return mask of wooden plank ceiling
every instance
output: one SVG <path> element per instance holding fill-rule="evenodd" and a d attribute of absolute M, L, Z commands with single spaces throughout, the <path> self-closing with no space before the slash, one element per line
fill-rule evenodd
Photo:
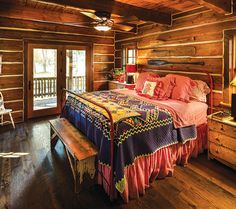
<path fill-rule="evenodd" d="M 47 21 L 59 23 L 65 24 L 67 22 L 91 22 L 93 20 L 81 14 L 81 11 L 106 11 L 116 15 L 118 17 L 127 17 L 127 13 L 131 17 L 137 17 L 137 20 L 130 20 L 126 18 L 126 22 L 122 23 L 129 25 L 134 26 L 148 22 L 154 22 L 166 25 L 170 25 L 172 20 L 170 15 L 186 11 L 190 11 L 200 7 L 205 7 L 219 13 L 231 13 L 231 0 L 155 0 L 115 0 L 116 1 L 108 0 L 98 0 L 100 1 L 92 0 L 88 1 L 84 0 L 11 0 L 0 0 L 1 2 L 6 4 L 1 4 L 0 12 L 0 16 L 5 17 L 19 18 L 35 20 L 47 22 Z M 30 9 L 36 13 L 30 15 Z M 53 18 L 49 18 L 51 14 Z M 52 13 L 47 13 L 48 10 Z"/>

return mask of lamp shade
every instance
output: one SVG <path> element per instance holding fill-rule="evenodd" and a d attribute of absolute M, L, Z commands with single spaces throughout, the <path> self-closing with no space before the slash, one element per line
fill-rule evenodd
<path fill-rule="evenodd" d="M 232 81 L 231 81 L 230 85 L 236 87 L 236 75 Z"/>
<path fill-rule="evenodd" d="M 127 64 L 126 67 L 126 72 L 129 73 L 135 73 L 137 70 L 136 65 L 132 64 Z"/>

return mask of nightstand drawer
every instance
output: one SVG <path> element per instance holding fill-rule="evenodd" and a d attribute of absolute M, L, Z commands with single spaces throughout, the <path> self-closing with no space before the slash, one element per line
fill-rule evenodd
<path fill-rule="evenodd" d="M 209 142 L 209 150 L 210 154 L 211 154 L 215 157 L 219 159 L 221 159 L 229 163 L 234 166 L 236 165 L 236 152 L 231 150 L 224 147 L 211 142 Z"/>
<path fill-rule="evenodd" d="M 212 142 L 213 142 L 218 145 L 223 146 L 232 150 L 236 152 L 236 138 L 232 138 L 223 134 L 222 133 L 209 130 L 209 141 Z"/>
<path fill-rule="evenodd" d="M 216 131 L 228 136 L 235 138 L 236 138 L 236 128 L 227 124 L 216 121 L 210 120 L 209 119 L 208 124 L 209 130 Z"/>

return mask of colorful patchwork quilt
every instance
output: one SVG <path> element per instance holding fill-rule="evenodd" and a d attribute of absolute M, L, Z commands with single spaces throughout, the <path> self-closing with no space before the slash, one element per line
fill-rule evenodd
<path fill-rule="evenodd" d="M 114 171 L 115 185 L 118 191 L 122 193 L 124 190 L 126 181 L 124 173 L 125 167 L 132 165 L 137 158 L 153 154 L 160 149 L 174 144 L 187 142 L 187 141 L 196 139 L 196 129 L 195 125 L 176 129 L 175 130 L 172 117 L 169 111 L 165 109 L 161 109 L 154 105 L 143 101 L 140 99 L 113 91 L 96 91 L 98 92 L 85 93 L 81 94 L 84 98 L 88 98 L 107 107 L 111 112 L 115 123 L 114 156 Z M 98 159 L 100 163 L 110 166 L 110 122 L 104 110 L 87 101 L 74 96 L 68 96 L 61 116 L 66 118 L 76 127 L 81 131 L 98 147 L 99 151 Z"/>

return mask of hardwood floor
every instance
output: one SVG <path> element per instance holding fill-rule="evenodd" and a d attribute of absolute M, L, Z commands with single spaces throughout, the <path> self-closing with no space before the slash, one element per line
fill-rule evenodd
<path fill-rule="evenodd" d="M 170 209 L 174 208 L 179 209 L 197 208 L 206 209 L 214 208 L 229 209 L 236 209 L 236 172 L 225 166 L 215 161 L 208 161 L 206 154 L 201 155 L 198 159 L 192 159 L 187 168 L 177 166 L 173 177 L 169 177 L 161 180 L 156 180 L 148 190 L 144 196 L 136 200 L 132 200 L 127 204 L 123 204 L 121 199 L 111 204 L 108 198 L 101 187 L 95 186 L 77 195 L 73 193 L 73 180 L 71 171 L 64 152 L 62 144 L 58 143 L 55 150 L 52 154 L 49 148 L 49 125 L 46 119 L 30 121 L 26 123 L 18 124 L 15 131 L 10 127 L 0 129 L 0 153 L 7 152 L 13 152 L 28 153 L 30 154 L 16 158 L 6 158 L 0 157 L 0 209 L 87 209 L 91 208 L 138 209 L 157 208 Z"/>

